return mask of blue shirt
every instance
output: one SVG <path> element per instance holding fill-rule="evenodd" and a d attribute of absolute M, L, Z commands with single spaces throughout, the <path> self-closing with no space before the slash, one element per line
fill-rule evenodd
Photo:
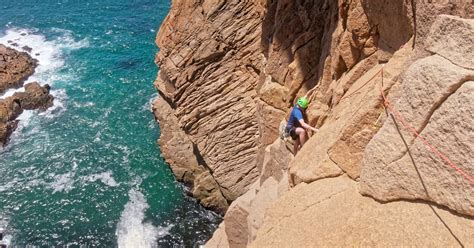
<path fill-rule="evenodd" d="M 301 127 L 301 125 L 299 121 L 304 119 L 303 114 L 301 109 L 299 109 L 297 105 L 295 105 L 292 110 L 288 121 L 287 128 L 297 127 Z"/>

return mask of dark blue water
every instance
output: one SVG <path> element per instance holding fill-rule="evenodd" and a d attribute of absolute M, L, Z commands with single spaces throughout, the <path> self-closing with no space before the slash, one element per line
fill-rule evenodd
<path fill-rule="evenodd" d="M 150 102 L 157 94 L 152 84 L 158 72 L 153 60 L 157 49 L 154 43 L 156 33 L 170 6 L 169 0 L 64 1 L 1 1 L 0 6 L 0 43 L 21 49 L 24 45 L 32 48 L 31 55 L 39 60 L 39 66 L 30 80 L 51 84 L 56 104 L 46 112 L 27 111 L 21 117 L 20 126 L 7 147 L 0 151 L 0 228 L 5 228 L 8 243 L 12 246 L 36 245 L 49 247 L 68 245 L 73 248 L 82 245 L 104 247 L 120 246 L 124 247 L 181 246 L 191 247 L 203 243 L 212 233 L 219 218 L 212 213 L 203 209 L 194 201 L 184 196 L 182 188 L 175 181 L 168 167 L 161 157 L 156 141 L 160 132 L 150 111 Z"/>

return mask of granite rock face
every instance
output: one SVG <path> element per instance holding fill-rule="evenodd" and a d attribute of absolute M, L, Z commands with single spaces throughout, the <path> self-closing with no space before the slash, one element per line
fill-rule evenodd
<path fill-rule="evenodd" d="M 342 246 L 359 247 L 398 247 L 402 246 L 457 247 L 464 245 L 467 247 L 473 245 L 474 219 L 460 218 L 443 209 L 425 204 L 401 201 L 384 204 L 379 203 L 370 198 L 364 197 L 358 194 L 357 183 L 344 176 L 336 178 L 325 179 L 309 184 L 302 183 L 295 187 L 291 192 L 278 199 L 266 213 L 264 223 L 257 233 L 257 239 L 248 247 L 338 247 Z"/>
<path fill-rule="evenodd" d="M 156 38 L 161 50 L 155 59 L 161 70 L 155 83 L 162 101 L 171 107 L 169 111 L 154 111 L 162 126 L 174 126 L 177 133 L 169 136 L 164 132 L 160 141 L 166 161 L 181 161 L 179 167 L 169 162 L 178 179 L 186 182 L 201 172 L 195 169 L 197 164 L 211 175 L 203 178 L 219 188 L 226 202 L 231 203 L 221 225 L 205 247 L 270 247 L 343 245 L 378 246 L 411 245 L 415 244 L 452 246 L 472 243 L 472 186 L 434 156 L 405 130 L 401 131 L 408 145 L 406 149 L 389 111 L 385 108 L 382 94 L 423 134 L 434 137 L 430 141 L 470 175 L 474 174 L 469 166 L 472 161 L 472 50 L 472 20 L 474 13 L 472 1 L 431 1 L 337 0 L 299 1 L 289 0 L 267 1 L 176 1 Z M 285 121 L 297 97 L 305 95 L 312 101 L 307 111 L 309 124 L 319 128 L 295 157 L 290 153 L 291 141 L 279 139 L 280 122 Z M 415 159 L 416 169 L 411 165 L 408 150 Z M 175 149 L 182 146 L 189 151 L 182 153 Z M 432 234 L 437 238 L 427 239 Z"/>
<path fill-rule="evenodd" d="M 257 120 L 256 88 L 259 80 L 259 71 L 263 58 L 260 52 L 261 16 L 255 3 L 250 1 L 174 1 L 169 14 L 162 25 L 156 41 L 161 50 L 155 59 L 161 70 L 155 84 L 161 95 L 173 109 L 172 113 L 177 119 L 177 126 L 192 144 L 218 185 L 225 198 L 230 201 L 245 193 L 258 176 L 256 161 L 259 132 Z M 157 117 L 162 125 L 169 121 L 169 115 Z M 163 151 L 165 157 L 172 157 L 173 155 Z M 158 110 L 157 115 L 162 115 Z"/>
<path fill-rule="evenodd" d="M 474 104 L 474 60 L 468 56 L 473 54 L 474 21 L 450 16 L 440 16 L 433 26 L 427 48 L 433 55 L 414 62 L 408 69 L 402 79 L 403 83 L 402 96 L 392 105 L 407 122 L 434 147 L 441 152 L 458 167 L 473 178 L 474 172 L 472 165 L 474 154 Z M 399 116 L 395 118 L 389 118 L 377 134 L 365 148 L 363 170 L 361 177 L 361 193 L 369 195 L 384 201 L 399 199 L 420 199 L 429 200 L 448 207 L 456 212 L 474 216 L 474 183 L 465 178 L 441 158 L 405 127 Z"/>
<path fill-rule="evenodd" d="M 159 119 L 161 131 L 161 136 L 159 140 L 160 148 L 177 179 L 192 188 L 192 196 L 199 200 L 203 206 L 223 214 L 227 210 L 228 206 L 226 199 L 222 195 L 220 188 L 204 164 L 196 158 L 195 152 L 195 148 L 190 140 L 178 126 L 177 118 L 172 115 L 172 109 L 163 98 L 158 98 L 153 104 L 153 111 Z M 166 121 L 161 120 L 166 117 Z"/>

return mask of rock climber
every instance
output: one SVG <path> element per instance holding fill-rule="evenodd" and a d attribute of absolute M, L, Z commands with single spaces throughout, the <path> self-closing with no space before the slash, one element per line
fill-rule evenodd
<path fill-rule="evenodd" d="M 306 118 L 306 110 L 308 106 L 309 102 L 306 97 L 300 97 L 297 102 L 297 103 L 293 108 L 290 114 L 288 122 L 286 128 L 286 132 L 291 136 L 294 141 L 293 151 L 294 155 L 299 151 L 304 144 L 307 138 L 307 131 L 312 131 L 316 132 L 317 130 L 316 128 L 312 127 L 305 122 Z"/>

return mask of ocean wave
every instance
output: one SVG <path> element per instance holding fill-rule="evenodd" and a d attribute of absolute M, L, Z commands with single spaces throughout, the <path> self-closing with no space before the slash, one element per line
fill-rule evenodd
<path fill-rule="evenodd" d="M 90 44 L 87 38 L 77 41 L 75 39 L 72 31 L 61 29 L 53 29 L 53 31 L 59 34 L 57 37 L 51 40 L 47 40 L 46 36 L 40 33 L 38 29 L 26 29 L 13 27 L 5 31 L 4 35 L 0 37 L 0 44 L 19 50 L 23 50 L 23 47 L 29 47 L 31 50 L 24 51 L 39 62 L 33 75 L 29 77 L 25 83 L 37 81 L 41 84 L 46 84 L 53 85 L 56 81 L 68 79 L 68 75 L 60 74 L 57 72 L 65 65 L 65 54 L 73 50 L 89 47 Z M 24 91 L 24 87 L 19 89 L 7 91 L 1 98 L 13 95 L 16 92 Z"/>
<path fill-rule="evenodd" d="M 165 227 L 156 227 L 149 223 L 144 222 L 145 216 L 145 212 L 149 207 L 143 194 L 139 191 L 135 189 L 131 189 L 129 192 L 129 201 L 125 206 L 118 224 L 117 225 L 116 233 L 118 245 L 118 247 L 135 247 L 140 248 L 157 247 L 157 240 L 162 237 L 169 235 L 169 230 L 173 227 L 172 225 Z"/>
<path fill-rule="evenodd" d="M 152 112 L 152 108 L 153 104 L 158 98 L 158 93 L 154 93 L 151 97 L 150 96 L 148 102 L 141 107 L 141 111 L 146 112 Z"/>
<path fill-rule="evenodd" d="M 46 73 L 56 71 L 64 65 L 64 53 L 72 50 L 76 50 L 82 48 L 89 47 L 90 44 L 87 38 L 77 41 L 74 39 L 74 35 L 72 31 L 61 29 L 52 29 L 56 32 L 61 34 L 56 39 L 52 40 L 47 40 L 45 36 L 39 33 L 40 32 L 36 29 L 11 28 L 6 31 L 4 36 L 0 37 L 0 43 L 12 48 L 20 50 L 26 46 L 32 49 L 29 51 L 25 51 L 32 57 L 38 60 L 38 66 L 35 71 L 35 74 L 27 81 L 29 82 L 38 79 L 46 80 L 42 76 Z"/>

